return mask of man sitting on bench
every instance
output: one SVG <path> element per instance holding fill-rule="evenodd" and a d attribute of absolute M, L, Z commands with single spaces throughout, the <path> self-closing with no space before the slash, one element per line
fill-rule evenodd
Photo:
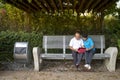
<path fill-rule="evenodd" d="M 80 34 L 80 31 L 76 31 L 75 33 L 75 37 L 71 39 L 71 40 L 69 44 L 70 49 L 72 50 L 72 54 L 74 61 L 74 63 L 78 71 L 78 69 L 79 65 L 82 58 L 83 54 L 78 54 L 78 49 L 84 47 L 83 41 Z"/>

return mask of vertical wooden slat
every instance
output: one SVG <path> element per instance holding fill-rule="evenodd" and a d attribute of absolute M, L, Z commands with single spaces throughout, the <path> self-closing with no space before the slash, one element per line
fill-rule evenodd
<path fill-rule="evenodd" d="M 78 5 L 78 0 L 73 0 L 73 13 L 74 13 L 77 3 Z"/>
<path fill-rule="evenodd" d="M 57 7 L 54 1 L 55 0 L 51 0 L 51 3 L 55 10 L 56 11 L 57 11 Z"/>
<path fill-rule="evenodd" d="M 27 13 L 24 13 L 24 20 L 25 30 L 28 32 L 32 31 L 31 30 L 30 26 L 31 28 L 30 23 L 31 17 L 29 13 L 25 12 Z"/>
<path fill-rule="evenodd" d="M 108 3 L 106 4 L 108 5 L 105 5 L 99 9 L 98 8 L 97 12 L 101 12 L 108 8 L 109 7 L 117 1 L 115 0 L 113 0 Z"/>
<path fill-rule="evenodd" d="M 9 2 L 8 3 L 13 5 L 25 11 L 29 12 L 33 12 L 40 11 L 42 9 L 44 10 L 42 11 L 49 12 L 47 13 L 54 11 L 59 11 L 63 12 L 67 7 L 69 13 L 70 8 L 71 9 L 73 9 L 73 14 L 74 12 L 75 8 L 77 13 L 83 12 L 82 13 L 86 11 L 84 10 L 88 10 L 89 13 L 92 9 L 94 13 L 95 12 L 99 12 L 98 13 L 104 10 L 118 0 L 31 0 L 33 1 L 29 3 L 27 0 L 5 0 L 5 2 Z M 64 7 L 62 2 L 64 1 L 65 5 L 67 1 L 67 5 L 64 6 L 66 7 Z M 68 5 L 71 4 L 73 5 Z"/>
<path fill-rule="evenodd" d="M 79 6 L 78 13 L 80 13 L 82 9 L 82 7 L 83 7 L 86 0 L 81 0 L 81 2 Z"/>
<path fill-rule="evenodd" d="M 98 4 L 102 1 L 100 0 L 95 0 L 97 1 L 93 4 L 91 6 L 88 10 L 88 12 L 89 12 L 97 6 L 98 6 Z"/>
<path fill-rule="evenodd" d="M 70 4 L 69 6 L 70 2 L 71 1 L 67 0 L 67 4 L 68 14 L 69 12 L 70 6 L 69 8 Z"/>
<path fill-rule="evenodd" d="M 12 5 L 18 8 L 27 12 L 30 12 L 29 8 L 28 10 L 24 5 L 21 5 L 15 2 L 13 2 L 10 0 L 7 2 L 7 3 Z"/>
<path fill-rule="evenodd" d="M 62 0 L 58 0 L 62 11 L 63 13 L 63 9 Z"/>
<path fill-rule="evenodd" d="M 40 7 L 38 7 L 35 3 L 34 5 L 33 0 L 32 1 L 30 4 L 38 10 L 41 10 Z"/>
<path fill-rule="evenodd" d="M 106 0 L 100 4 L 95 8 L 94 7 L 93 12 L 96 11 L 106 4 L 108 4 L 106 3 L 110 0 Z"/>
<path fill-rule="evenodd" d="M 52 9 L 51 7 L 46 0 L 42 0 L 43 2 L 44 3 L 45 3 L 48 8 L 48 9 L 51 13 Z"/>
<path fill-rule="evenodd" d="M 40 1 L 41 0 L 37 1 L 39 0 L 35 0 L 35 1 L 38 6 L 39 4 L 41 8 L 46 12 L 46 11 L 49 12 L 46 8 Z"/>
<path fill-rule="evenodd" d="M 28 7 L 28 9 L 30 9 L 35 12 L 36 10 L 31 7 L 31 6 L 27 4 L 23 1 L 20 1 L 18 2 Z M 14 0 L 14 2 L 15 2 L 15 1 Z"/>
<path fill-rule="evenodd" d="M 91 6 L 94 1 L 95 0 L 89 0 L 89 2 L 85 7 L 85 9 L 89 10 Z"/>

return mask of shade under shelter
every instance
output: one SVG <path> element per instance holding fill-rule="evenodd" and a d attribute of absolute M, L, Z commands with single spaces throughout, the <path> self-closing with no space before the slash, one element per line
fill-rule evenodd
<path fill-rule="evenodd" d="M 66 11 L 64 10 L 68 10 L 68 13 L 71 9 L 72 10 L 74 14 L 74 12 L 80 13 L 84 13 L 85 11 L 90 12 L 90 11 L 97 12 L 101 12 L 108 8 L 109 7 L 117 1 L 118 0 L 2 0 L 5 1 L 7 3 L 12 5 L 24 11 L 29 12 L 34 12 L 41 11 L 51 13 L 58 12 L 60 13 Z"/>

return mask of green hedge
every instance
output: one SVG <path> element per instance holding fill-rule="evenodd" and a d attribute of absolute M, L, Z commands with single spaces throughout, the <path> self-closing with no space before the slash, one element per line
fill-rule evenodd
<path fill-rule="evenodd" d="M 0 33 L 0 61 L 3 60 L 12 60 L 13 56 L 13 51 L 15 42 L 29 42 L 29 44 L 31 49 L 31 51 L 33 47 L 37 46 L 41 47 L 42 41 L 42 34 L 40 33 L 34 33 L 36 32 L 28 33 L 24 32 L 20 31 L 20 32 L 7 31 L 3 31 L 1 32 Z"/>
<path fill-rule="evenodd" d="M 4 61 L 8 60 L 6 61 L 13 60 L 13 51 L 15 42 L 29 42 L 30 47 L 31 49 L 30 50 L 32 51 L 32 48 L 36 46 L 42 47 L 42 38 L 43 34 L 42 33 L 38 33 L 34 32 L 29 33 L 21 31 L 17 32 L 11 31 L 1 31 L 0 34 L 0 61 Z M 108 46 L 119 46 L 120 49 L 120 40 L 118 41 L 118 45 L 116 40 L 116 38 L 114 42 L 112 39 L 113 42 L 113 44 L 108 36 L 106 36 L 106 37 L 106 45 Z M 120 58 L 120 52 L 118 55 L 118 58 Z M 108 42 L 111 43 L 111 44 L 108 45 Z M 108 41 L 107 39 L 108 37 Z M 111 45 L 112 43 L 113 45 Z"/>
<path fill-rule="evenodd" d="M 120 60 L 120 40 L 119 38 L 117 42 L 118 44 L 118 48 L 119 52 L 118 57 Z"/>

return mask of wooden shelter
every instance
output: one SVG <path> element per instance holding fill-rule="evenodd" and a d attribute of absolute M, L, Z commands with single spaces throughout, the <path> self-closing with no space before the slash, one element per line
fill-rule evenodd
<path fill-rule="evenodd" d="M 115 0 L 2 0 L 5 1 L 7 3 L 12 5 L 18 8 L 27 12 L 32 12 L 41 11 L 51 13 L 58 12 L 60 13 L 66 11 L 64 10 L 68 10 L 68 13 L 71 9 L 72 10 L 74 14 L 75 10 L 77 13 L 84 13 L 85 11 L 90 12 L 90 11 L 97 12 L 101 12 L 103 11 L 117 1 Z"/>
<path fill-rule="evenodd" d="M 98 23 L 100 24 L 98 25 L 101 29 L 101 33 L 103 33 L 104 21 L 104 11 L 117 1 L 119 0 L 3 0 L 4 2 L 14 6 L 26 12 L 26 16 L 25 18 L 28 25 L 29 25 L 30 20 L 29 18 L 29 14 L 32 13 L 41 12 L 45 13 L 50 14 L 58 13 L 63 14 L 67 11 L 68 13 L 71 12 L 74 14 L 74 12 L 77 13 L 78 18 L 77 16 L 78 22 L 79 20 L 79 14 L 82 13 L 91 12 L 95 13 L 93 12 L 99 13 L 99 18 L 100 16 Z"/>

